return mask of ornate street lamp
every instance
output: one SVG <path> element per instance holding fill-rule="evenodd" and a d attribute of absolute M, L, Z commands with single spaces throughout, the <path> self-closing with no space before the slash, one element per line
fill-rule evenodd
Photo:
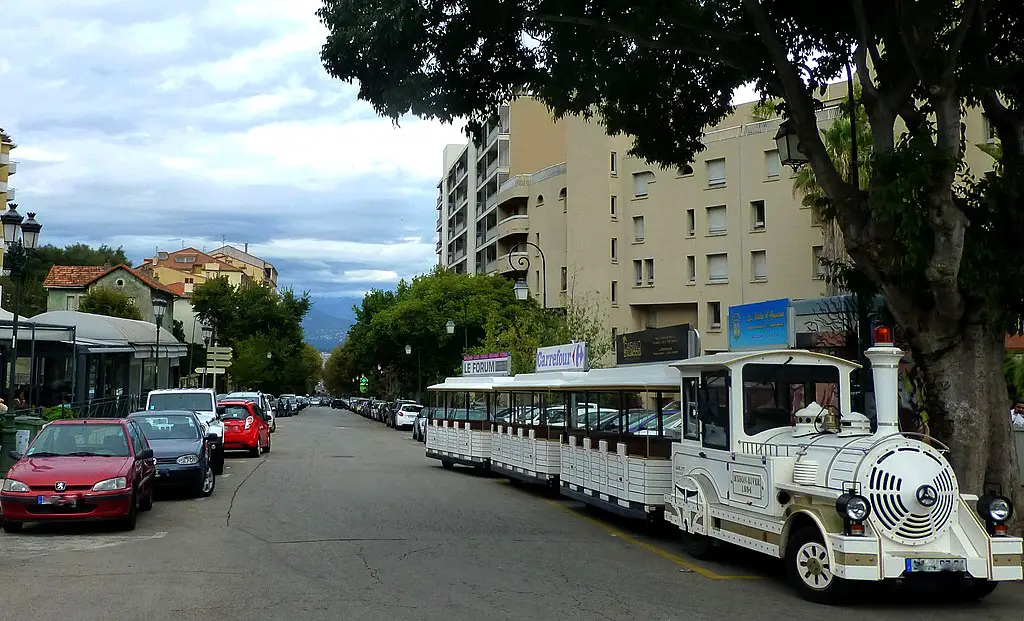
<path fill-rule="evenodd" d="M 536 249 L 539 254 L 541 261 L 542 283 L 542 302 L 543 308 L 547 309 L 546 259 L 542 249 L 537 245 L 532 242 L 526 241 L 522 241 L 514 246 L 508 255 L 510 267 L 515 270 L 520 270 L 528 273 L 531 264 L 529 257 L 525 253 L 513 258 L 519 246 L 524 245 Z M 514 286 L 514 291 L 517 298 L 521 301 L 526 300 L 529 294 L 529 289 L 525 277 L 517 280 Z"/>
<path fill-rule="evenodd" d="M 0 218 L 3 229 L 6 256 L 5 261 L 8 272 L 15 284 L 9 379 L 9 402 L 13 405 L 16 396 L 15 392 L 16 388 L 15 381 L 21 295 L 26 273 L 28 251 L 34 250 L 37 246 L 42 226 L 35 220 L 35 213 L 29 212 L 27 221 L 17 210 L 17 204 L 11 203 L 8 209 Z"/>
<path fill-rule="evenodd" d="M 167 307 L 167 301 L 161 298 L 154 298 L 152 301 L 153 310 L 156 326 L 155 360 L 156 368 L 156 388 L 159 389 L 160 371 L 160 334 L 162 323 Z"/>
<path fill-rule="evenodd" d="M 455 329 L 456 325 L 453 320 L 449 320 L 446 324 L 446 328 L 447 334 L 451 335 L 454 334 Z"/>
<path fill-rule="evenodd" d="M 795 170 L 806 164 L 809 160 L 803 151 L 795 128 L 791 119 L 785 119 L 780 125 L 777 133 L 774 139 L 776 143 L 780 159 L 781 164 L 790 166 Z"/>

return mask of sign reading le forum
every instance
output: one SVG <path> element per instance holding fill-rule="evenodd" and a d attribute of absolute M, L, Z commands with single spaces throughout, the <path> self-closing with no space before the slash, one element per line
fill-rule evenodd
<path fill-rule="evenodd" d="M 507 352 L 497 353 L 468 356 L 464 356 L 462 372 L 463 376 L 509 376 L 511 367 L 511 354 Z"/>

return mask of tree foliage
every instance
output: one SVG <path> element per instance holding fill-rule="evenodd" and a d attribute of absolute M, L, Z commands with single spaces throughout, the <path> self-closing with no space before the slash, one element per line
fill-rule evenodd
<path fill-rule="evenodd" d="M 521 303 L 515 298 L 512 281 L 500 276 L 467 276 L 436 268 L 432 272 L 416 277 L 410 282 L 401 282 L 394 292 L 377 290 L 367 293 L 360 306 L 355 307 L 356 322 L 350 329 L 345 344 L 335 349 L 326 363 L 325 382 L 331 393 L 358 393 L 357 377 L 367 375 L 373 394 L 393 396 L 398 393 L 414 395 L 417 390 L 459 373 L 463 353 L 508 352 L 513 354 L 513 372 L 533 372 L 535 348 L 586 339 L 598 356 L 608 352 L 611 346 L 592 300 L 569 296 L 565 309 L 542 309 L 533 298 Z M 450 321 L 456 324 L 454 334 L 447 334 L 446 324 Z M 406 345 L 411 347 L 412 354 L 405 354 Z"/>
<path fill-rule="evenodd" d="M 297 296 L 290 288 L 279 292 L 260 284 L 248 282 L 233 288 L 225 277 L 208 280 L 194 288 L 191 300 L 194 310 L 201 320 L 214 326 L 214 339 L 219 345 L 234 347 L 234 359 L 229 373 L 235 383 L 249 388 L 263 390 L 273 393 L 306 393 L 317 383 L 322 359 L 319 354 L 316 369 L 311 365 L 301 326 L 302 319 L 310 309 L 311 303 L 308 294 Z"/>
<path fill-rule="evenodd" d="M 82 243 L 70 245 L 63 248 L 51 245 L 44 245 L 27 253 L 24 286 L 20 297 L 21 315 L 28 317 L 45 312 L 47 308 L 47 293 L 42 284 L 53 265 L 113 266 L 123 264 L 131 264 L 122 247 L 115 249 L 105 245 L 95 248 Z M 9 276 L 2 276 L 0 280 L 4 293 L 3 308 L 13 308 L 14 283 Z"/>
<path fill-rule="evenodd" d="M 106 287 L 97 286 L 90 289 L 81 299 L 78 310 L 81 312 L 142 321 L 143 317 L 137 306 L 125 292 Z"/>
<path fill-rule="evenodd" d="M 686 165 L 703 149 L 702 132 L 727 116 L 735 89 L 750 82 L 788 116 L 843 235 L 845 249 L 860 272 L 881 291 L 889 311 L 905 332 L 925 375 L 937 432 L 951 444 L 953 463 L 965 489 L 978 492 L 986 481 L 1017 491 L 1001 369 L 1004 332 L 1024 310 L 1024 262 L 1018 261 L 1018 233 L 1024 226 L 1019 197 L 1024 193 L 1024 16 L 1019 0 L 852 1 L 821 8 L 819 2 L 770 0 L 654 1 L 521 0 L 496 3 L 482 0 L 326 0 L 318 14 L 330 32 L 321 54 L 325 69 L 336 78 L 359 81 L 359 97 L 370 102 L 378 113 L 396 120 L 407 113 L 451 122 L 467 117 L 475 134 L 500 103 L 526 91 L 549 106 L 554 115 L 598 116 L 609 133 L 634 136 L 633 155 L 668 168 Z M 872 137 L 871 174 L 867 187 L 844 177 L 820 136 L 816 115 L 821 91 L 851 63 L 856 67 Z M 979 179 L 966 175 L 962 126 L 965 106 L 982 107 L 1001 144 L 996 174 Z"/>

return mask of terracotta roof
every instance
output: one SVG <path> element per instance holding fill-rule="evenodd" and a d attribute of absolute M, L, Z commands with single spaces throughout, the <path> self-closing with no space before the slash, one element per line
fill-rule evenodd
<path fill-rule="evenodd" d="M 1015 351 L 1024 350 L 1024 335 L 1007 335 L 1005 342 L 1006 349 Z"/>
<path fill-rule="evenodd" d="M 169 290 L 173 291 L 176 296 L 180 297 L 187 298 L 191 297 L 192 293 L 185 291 L 185 282 L 179 282 L 177 283 L 172 283 L 165 285 Z"/>
<path fill-rule="evenodd" d="M 193 266 L 196 265 L 216 264 L 221 271 L 242 271 L 241 269 L 221 261 L 210 255 L 192 247 L 188 247 L 183 249 L 165 253 L 168 255 L 166 259 L 162 259 L 159 255 L 151 260 L 153 264 L 163 267 L 177 270 L 191 272 Z M 196 256 L 195 262 L 187 263 L 182 263 L 175 261 L 174 257 L 182 255 L 189 256 Z"/>
<path fill-rule="evenodd" d="M 84 288 L 102 277 L 119 269 L 125 270 L 140 280 L 145 284 L 154 289 L 177 295 L 175 291 L 163 284 L 145 275 L 139 271 L 127 265 L 121 265 L 112 266 L 68 266 L 54 265 L 43 282 L 43 287 Z"/>

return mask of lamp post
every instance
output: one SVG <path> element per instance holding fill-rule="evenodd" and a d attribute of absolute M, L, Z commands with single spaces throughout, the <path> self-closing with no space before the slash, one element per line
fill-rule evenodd
<path fill-rule="evenodd" d="M 167 301 L 160 298 L 154 298 L 152 301 L 153 311 L 156 327 L 156 341 L 155 348 L 156 370 L 156 376 L 155 387 L 159 390 L 160 378 L 160 333 L 163 319 L 167 306 Z"/>
<path fill-rule="evenodd" d="M 10 363 L 8 399 L 12 405 L 10 412 L 13 412 L 16 386 L 15 381 L 21 295 L 26 275 L 28 252 L 37 248 L 40 232 L 42 227 L 35 219 L 35 213 L 29 211 L 27 221 L 17 210 L 17 204 L 11 203 L 8 209 L 0 218 L 3 229 L 6 256 L 5 261 L 11 277 L 15 284 Z"/>
<path fill-rule="evenodd" d="M 542 283 L 542 304 L 543 308 L 547 309 L 546 259 L 542 250 L 538 245 L 528 241 L 522 241 L 515 245 L 509 253 L 509 261 L 510 267 L 527 272 L 527 277 L 531 264 L 529 258 L 526 254 L 513 258 L 513 255 L 521 244 L 536 249 L 539 254 L 541 261 Z M 526 300 L 529 294 L 529 288 L 526 278 L 517 279 L 514 287 L 514 291 L 517 298 L 521 301 Z"/>
<path fill-rule="evenodd" d="M 854 293 L 857 311 L 858 357 L 862 365 L 859 381 L 861 390 L 854 407 L 864 413 L 867 403 L 866 394 L 871 389 L 872 375 L 866 372 L 870 364 L 865 355 L 866 350 L 871 346 L 871 323 L 868 311 L 868 302 L 862 295 Z M 781 123 L 775 139 L 782 164 L 791 166 L 795 170 L 808 163 L 809 159 L 802 149 L 791 119 L 786 119 Z M 858 140 L 857 135 L 857 105 L 851 67 L 847 63 L 846 68 L 849 105 L 851 150 L 849 183 L 860 191 Z"/>
<path fill-rule="evenodd" d="M 417 349 L 417 394 L 416 392 L 417 399 L 417 403 L 421 402 L 420 401 L 421 395 L 421 364 L 420 351 L 421 350 Z M 405 345 L 405 351 L 406 355 L 411 355 L 412 351 L 412 347 L 409 345 Z"/>
<path fill-rule="evenodd" d="M 468 350 L 468 305 L 465 299 L 462 300 L 464 315 L 463 325 L 464 331 L 464 347 L 463 354 Z M 446 324 L 446 330 L 449 335 L 453 335 L 455 330 L 456 325 L 453 320 L 449 320 Z"/>

